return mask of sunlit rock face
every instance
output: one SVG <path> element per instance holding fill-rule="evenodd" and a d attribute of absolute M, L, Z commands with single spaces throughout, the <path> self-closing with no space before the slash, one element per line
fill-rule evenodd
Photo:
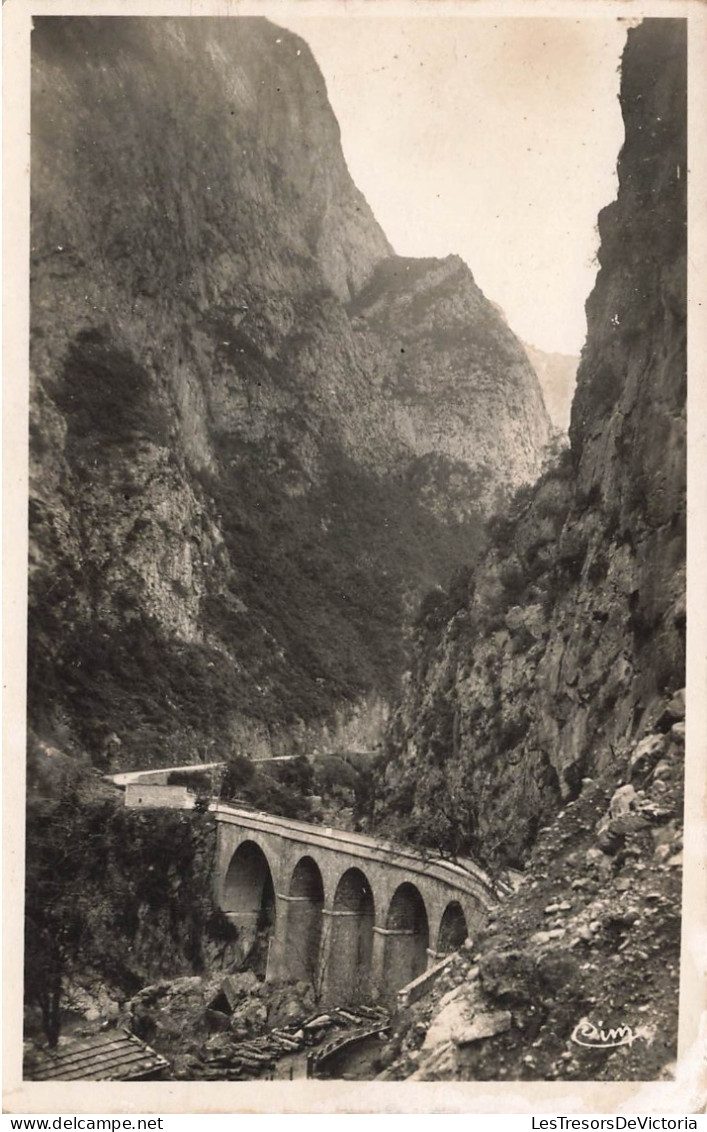
<path fill-rule="evenodd" d="M 686 63 L 684 22 L 649 19 L 629 34 L 623 62 L 621 98 L 627 138 L 619 159 L 619 198 L 600 215 L 600 272 L 587 306 L 588 336 L 580 364 L 570 430 L 571 448 L 531 491 L 519 494 L 506 519 L 492 525 L 490 549 L 476 567 L 459 576 L 449 592 L 429 595 L 418 620 L 414 664 L 404 698 L 390 729 L 386 792 L 379 802 L 379 820 L 433 844 L 473 849 L 491 859 L 522 860 L 539 827 L 579 788 L 581 780 L 620 758 L 632 740 L 651 727 L 669 694 L 684 683 L 685 439 L 686 338 Z"/>
<path fill-rule="evenodd" d="M 549 422 L 538 381 L 519 342 L 495 307 L 481 292 L 464 262 L 455 255 L 441 260 L 394 257 L 379 264 L 370 282 L 349 306 L 355 338 L 363 346 L 392 413 L 395 432 L 416 456 L 415 468 L 424 496 L 435 506 L 465 512 L 473 501 L 488 511 L 503 500 L 509 485 L 532 481 L 539 473 L 543 450 L 549 439 Z M 444 483 L 435 481 L 435 465 L 447 469 L 451 461 L 455 471 Z"/>
<path fill-rule="evenodd" d="M 534 373 L 514 337 L 458 259 L 419 262 L 397 258 L 347 171 L 322 76 L 305 42 L 261 19 L 39 18 L 32 33 L 30 724 L 42 737 L 100 760 L 117 735 L 123 764 L 184 757 L 220 745 L 248 750 L 340 743 L 353 733 L 370 746 L 405 663 L 403 620 L 419 594 L 478 553 L 481 516 L 512 488 L 536 475 L 550 427 Z"/>

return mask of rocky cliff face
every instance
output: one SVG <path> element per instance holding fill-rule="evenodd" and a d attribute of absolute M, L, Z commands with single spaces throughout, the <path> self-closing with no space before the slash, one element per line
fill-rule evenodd
<path fill-rule="evenodd" d="M 347 171 L 322 77 L 305 42 L 261 19 L 41 18 L 33 28 L 31 280 L 30 723 L 40 737 L 100 758 L 119 741 L 121 763 L 186 756 L 220 738 L 236 746 L 286 744 L 294 726 L 303 742 L 336 742 L 337 725 L 352 727 L 346 713 L 367 696 L 377 717 L 403 666 L 403 617 L 414 597 L 477 551 L 481 515 L 493 499 L 536 474 L 549 427 L 537 381 L 518 344 L 457 259 L 418 263 L 396 257 Z"/>
<path fill-rule="evenodd" d="M 450 592 L 429 595 L 418 621 L 415 661 L 406 694 L 391 729 L 386 798 L 379 803 L 379 820 L 397 819 L 400 833 L 454 850 L 471 847 L 488 859 L 522 862 L 540 826 L 579 791 L 582 779 L 623 763 L 630 744 L 652 727 L 669 695 L 684 681 L 686 140 L 685 31 L 681 20 L 647 20 L 629 35 L 623 63 L 621 97 L 627 138 L 619 160 L 619 198 L 600 215 L 600 271 L 588 307 L 588 340 L 582 355 L 570 429 L 571 447 L 531 490 L 518 493 L 508 516 L 492 525 L 490 550 L 476 568 L 460 574 Z"/>
<path fill-rule="evenodd" d="M 539 471 L 538 459 L 549 439 L 549 423 L 538 381 L 529 379 L 527 358 L 520 343 L 475 283 L 470 271 L 459 257 L 449 256 L 445 260 L 392 258 L 379 264 L 368 284 L 349 306 L 355 338 L 364 350 L 392 412 L 395 432 L 411 452 L 410 474 L 420 486 L 425 503 L 439 513 L 461 517 L 480 503 L 485 514 L 503 502 L 508 483 L 530 482 Z"/>

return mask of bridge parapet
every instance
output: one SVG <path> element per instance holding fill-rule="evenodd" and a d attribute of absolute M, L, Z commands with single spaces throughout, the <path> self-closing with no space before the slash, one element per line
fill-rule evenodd
<path fill-rule="evenodd" d="M 233 807 L 223 803 L 216 803 L 210 807 L 217 821 L 229 823 L 310 846 L 388 865 L 396 868 L 434 878 L 475 896 L 490 910 L 499 902 L 499 891 L 486 872 L 474 862 L 467 860 L 459 863 L 441 858 L 434 858 L 408 847 L 353 832 L 333 829 L 265 813 Z"/>

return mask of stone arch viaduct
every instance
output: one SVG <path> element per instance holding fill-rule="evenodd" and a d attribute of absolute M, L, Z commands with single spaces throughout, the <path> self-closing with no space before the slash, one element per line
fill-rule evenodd
<path fill-rule="evenodd" d="M 266 978 L 287 977 L 310 981 L 322 1002 L 353 1003 L 379 997 L 389 998 L 476 931 L 499 899 L 488 877 L 475 864 L 428 859 L 415 851 L 357 834 L 336 830 L 216 803 L 211 807 L 217 823 L 216 900 L 236 929 L 245 948 L 265 944 L 261 970 Z"/>

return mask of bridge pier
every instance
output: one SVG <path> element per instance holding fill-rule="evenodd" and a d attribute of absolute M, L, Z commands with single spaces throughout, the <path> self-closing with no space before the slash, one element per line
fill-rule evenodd
<path fill-rule="evenodd" d="M 275 928 L 270 943 L 267 966 L 266 979 L 289 978 L 289 961 L 287 945 L 287 927 L 289 898 L 278 892 L 275 896 Z"/>
<path fill-rule="evenodd" d="M 383 952 L 383 964 L 381 984 L 385 997 L 393 999 L 400 988 L 411 982 L 426 970 L 428 963 L 427 950 L 414 929 L 377 928 L 384 941 Z"/>
<path fill-rule="evenodd" d="M 374 925 L 373 930 L 373 949 L 371 971 L 371 987 L 376 997 L 385 997 L 384 975 L 385 953 L 386 936 L 385 929 L 378 925 Z"/>
<path fill-rule="evenodd" d="M 276 897 L 277 917 L 276 921 L 277 927 L 272 943 L 268 974 L 268 978 L 290 978 L 310 983 L 317 992 L 319 988 L 319 972 L 321 964 L 322 934 L 322 908 L 306 896 L 294 896 L 278 893 Z"/>
<path fill-rule="evenodd" d="M 384 927 L 379 930 L 385 939 L 383 977 L 383 985 L 387 996 L 393 997 L 399 989 L 415 979 L 427 969 L 427 949 L 430 944 L 429 922 L 427 908 L 418 887 L 409 881 L 405 881 L 397 887 L 390 901 Z"/>
<path fill-rule="evenodd" d="M 364 1001 L 370 997 L 372 980 L 371 974 L 373 945 L 372 924 L 367 917 L 354 910 L 324 909 L 325 925 L 319 976 L 322 990 L 321 1000 L 325 1004 L 351 1004 Z"/>

